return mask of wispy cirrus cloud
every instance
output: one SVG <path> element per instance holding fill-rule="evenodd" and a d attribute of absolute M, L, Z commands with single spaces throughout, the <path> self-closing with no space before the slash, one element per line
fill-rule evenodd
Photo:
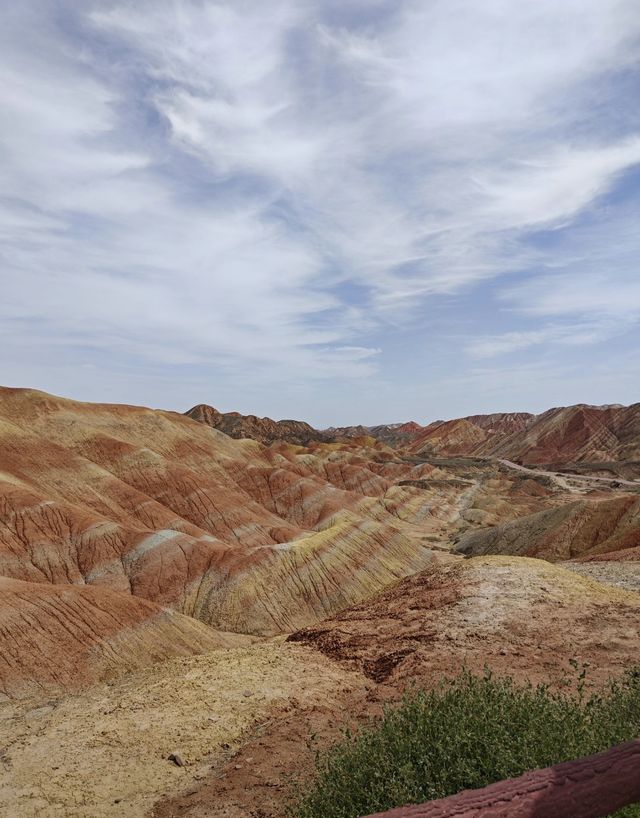
<path fill-rule="evenodd" d="M 623 330 L 618 322 L 591 322 L 581 323 L 547 324 L 535 329 L 505 332 L 497 335 L 479 336 L 468 343 L 467 350 L 474 358 L 487 358 L 512 353 L 542 345 L 553 344 L 557 347 L 570 346 L 580 346 L 597 343 L 617 334 Z"/>
<path fill-rule="evenodd" d="M 640 241 L 630 227 L 638 213 L 638 187 L 624 188 L 640 161 L 640 114 L 627 98 L 638 77 L 640 20 L 634 0 L 569 0 L 565 3 L 447 0 L 336 4 L 327 0 L 278 0 L 274 3 L 179 0 L 74 3 L 30 0 L 7 13 L 0 67 L 3 71 L 0 230 L 4 238 L 2 323 L 5 347 L 13 356 L 6 371 L 41 377 L 36 345 L 56 347 L 59 383 L 34 384 L 81 395 L 89 377 L 80 365 L 101 363 L 89 396 L 108 398 L 109 386 L 136 383 L 134 399 L 176 406 L 224 395 L 236 407 L 338 423 L 356 399 L 352 384 L 372 379 L 383 388 L 397 369 L 397 333 L 424 358 L 440 355 L 437 343 L 424 345 L 440 303 L 460 302 L 448 345 L 463 369 L 465 359 L 592 345 L 638 327 L 635 275 Z M 172 387 L 153 385 L 163 368 L 175 379 Z M 261 406 L 245 406 L 256 395 L 249 383 L 260 384 Z M 295 405 L 289 406 L 282 384 L 292 384 Z M 393 389 L 384 416 L 406 415 L 391 405 Z M 473 322 L 472 338 L 460 329 Z"/>

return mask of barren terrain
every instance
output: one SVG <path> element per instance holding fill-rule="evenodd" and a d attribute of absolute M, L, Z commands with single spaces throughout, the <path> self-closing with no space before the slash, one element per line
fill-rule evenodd
<path fill-rule="evenodd" d="M 579 668 L 588 668 L 588 684 L 598 684 L 637 662 L 640 651 L 640 499 L 632 460 L 610 459 L 636 453 L 637 407 L 571 407 L 534 416 L 521 413 L 479 416 L 423 427 L 411 423 L 318 432 L 305 423 L 220 413 L 203 404 L 188 416 L 138 407 L 78 403 L 31 390 L 0 390 L 0 802 L 10 818 L 106 818 L 110 816 L 280 818 L 294 777 L 308 775 L 317 749 L 415 684 L 431 687 L 464 666 L 564 686 Z"/>
<path fill-rule="evenodd" d="M 365 682 L 306 647 L 269 642 L 246 648 L 232 649 L 160 664 L 110 685 L 98 685 L 79 695 L 53 699 L 6 702 L 0 706 L 0 803 L 6 806 L 5 816 L 67 818 L 106 818 L 110 816 L 144 816 L 160 793 L 188 789 L 220 766 L 250 736 L 266 729 L 274 718 L 294 707 L 338 706 L 342 690 L 359 691 Z M 175 751 L 186 764 L 179 767 L 167 757 Z"/>
<path fill-rule="evenodd" d="M 380 711 L 383 702 L 396 698 L 408 684 L 433 685 L 464 666 L 480 672 L 483 668 L 560 685 L 574 675 L 570 660 L 589 665 L 589 681 L 596 684 L 635 662 L 640 648 L 640 594 L 601 584 L 540 560 L 493 557 L 465 561 L 449 557 L 364 603 L 290 637 L 241 648 L 221 649 L 201 656 L 168 661 L 74 696 L 5 702 L 1 709 L 0 742 L 4 772 L 0 786 L 0 799 L 21 816 L 143 816 L 152 813 L 157 816 L 279 816 L 290 791 L 291 775 L 304 775 L 316 749 L 338 735 L 339 727 Z M 167 758 L 176 751 L 187 763 L 181 768 Z"/>

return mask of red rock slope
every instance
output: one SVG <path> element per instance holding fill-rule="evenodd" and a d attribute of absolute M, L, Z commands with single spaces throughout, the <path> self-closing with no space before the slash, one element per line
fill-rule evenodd
<path fill-rule="evenodd" d="M 622 461 L 640 459 L 640 403 L 628 407 L 616 406 L 597 407 L 581 405 L 552 409 L 537 416 L 520 413 L 474 416 L 430 425 L 409 444 L 408 451 L 415 455 L 466 455 L 499 457 L 527 464 Z"/>
<path fill-rule="evenodd" d="M 46 690 L 77 690 L 90 683 L 110 678 L 123 672 L 137 669 L 166 658 L 191 655 L 241 643 L 244 637 L 217 633 L 206 625 L 142 599 L 96 587 L 23 582 L 0 577 L 0 692 L 11 697 L 28 695 Z"/>
<path fill-rule="evenodd" d="M 236 438 L 251 438 L 267 444 L 282 441 L 303 445 L 316 441 L 343 441 L 372 438 L 412 455 L 445 457 L 460 456 L 500 457 L 528 464 L 548 464 L 593 463 L 640 460 L 640 403 L 628 407 L 580 405 L 553 409 L 538 415 L 520 412 L 474 415 L 447 421 L 436 421 L 425 427 L 414 422 L 361 426 L 333 427 L 321 432 L 301 421 L 278 421 L 233 413 L 221 414 L 210 406 L 198 405 L 186 414 Z"/>
<path fill-rule="evenodd" d="M 430 552 L 412 537 L 412 528 L 376 498 L 396 482 L 367 468 L 366 463 L 319 463 L 313 455 L 266 449 L 254 441 L 238 441 L 178 414 L 135 407 L 82 404 L 27 390 L 0 390 L 0 574 L 24 581 L 100 585 L 117 592 L 139 596 L 173 608 L 221 629 L 274 634 L 319 617 L 427 564 Z M 410 503 L 416 492 L 398 490 Z M 326 456 L 340 454 L 331 448 Z"/>
<path fill-rule="evenodd" d="M 457 552 L 468 555 L 500 554 L 538 557 L 554 561 L 615 553 L 624 554 L 640 545 L 640 497 L 636 494 L 622 494 L 609 498 L 585 498 L 554 508 L 527 515 L 488 529 L 469 532 L 459 542 Z"/>
<path fill-rule="evenodd" d="M 44 620 L 54 608 L 46 601 L 70 587 L 78 590 L 76 610 L 80 611 L 88 598 L 79 591 L 95 588 L 118 597 L 108 604 L 120 612 L 113 627 L 123 630 L 144 618 L 136 602 L 142 600 L 197 619 L 214 629 L 262 636 L 289 632 L 358 602 L 399 579 L 425 567 L 432 559 L 431 543 L 449 543 L 451 537 L 476 526 L 492 524 L 558 502 L 557 491 L 517 473 L 505 475 L 492 465 L 460 472 L 409 462 L 375 440 L 334 443 L 314 442 L 305 448 L 279 441 L 267 447 L 253 440 L 237 440 L 180 414 L 119 405 L 82 404 L 31 390 L 0 389 L 0 576 L 29 584 L 31 597 L 40 597 Z M 14 608 L 35 604 L 23 594 L 12 597 L 12 632 L 26 621 Z M 59 648 L 75 657 L 77 628 Z M 139 654 L 146 661 L 165 654 L 155 647 Z M 95 672 L 88 667 L 79 673 L 93 679 Z M 105 647 L 113 635 L 106 630 L 102 637 Z M 197 639 L 187 643 L 198 651 Z"/>
<path fill-rule="evenodd" d="M 289 420 L 275 421 L 267 417 L 260 418 L 254 415 L 243 415 L 236 412 L 222 413 L 213 407 L 206 404 L 198 404 L 186 412 L 187 416 L 215 428 L 236 439 L 249 438 L 256 440 L 268 445 L 276 441 L 283 441 L 300 445 L 306 445 L 313 441 L 329 440 L 327 436 L 303 421 Z"/>

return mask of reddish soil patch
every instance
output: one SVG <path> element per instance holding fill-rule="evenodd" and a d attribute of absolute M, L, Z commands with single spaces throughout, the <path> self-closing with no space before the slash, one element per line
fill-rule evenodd
<path fill-rule="evenodd" d="M 268 726 L 198 788 L 155 805 L 152 818 L 223 818 L 281 818 L 292 780 L 311 772 L 315 750 L 338 737 L 340 725 L 357 723 L 381 712 L 382 703 L 397 699 L 409 684 L 431 687 L 465 667 L 480 674 L 487 665 L 496 673 L 563 686 L 576 677 L 569 660 L 589 664 L 589 684 L 597 685 L 635 663 L 640 652 L 640 595 L 596 583 L 544 561 L 495 557 L 453 563 L 428 570 L 398 583 L 381 595 L 290 637 L 290 641 L 312 646 L 348 670 L 360 672 L 367 681 L 367 691 L 344 690 L 336 696 L 335 705 L 274 713 Z"/>

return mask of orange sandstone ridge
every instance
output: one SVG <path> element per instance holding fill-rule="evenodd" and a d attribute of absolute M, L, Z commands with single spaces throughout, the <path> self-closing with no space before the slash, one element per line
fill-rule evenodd
<path fill-rule="evenodd" d="M 627 551 L 638 545 L 637 497 L 630 482 L 619 488 L 512 468 L 488 453 L 495 450 L 506 460 L 523 440 L 535 451 L 574 457 L 636 452 L 637 407 L 553 410 L 535 418 L 524 414 L 477 416 L 422 428 L 412 423 L 368 428 L 359 436 L 315 431 L 307 424 L 222 414 L 202 404 L 187 416 L 142 407 L 74 402 L 33 390 L 0 388 L 0 621 L 4 624 L 0 687 L 10 696 L 35 685 L 64 689 L 106 678 L 162 659 L 207 651 L 229 642 L 229 632 L 254 638 L 289 633 L 316 623 L 435 563 L 456 547 L 469 553 L 518 553 L 559 559 Z M 56 651 L 65 659 L 55 668 Z M 584 430 L 595 430 L 591 444 Z"/>
<path fill-rule="evenodd" d="M 411 423 L 316 432 L 307 424 L 219 412 L 201 404 L 190 415 L 129 406 L 79 403 L 32 390 L 0 389 L 0 767 L 0 801 L 14 815 L 88 818 L 247 815 L 281 818 L 291 776 L 309 772 L 315 750 L 337 736 L 342 725 L 380 712 L 382 704 L 415 683 L 430 686 L 464 665 L 562 685 L 576 660 L 590 663 L 590 679 L 600 682 L 637 661 L 640 642 L 640 485 L 637 481 L 637 407 L 572 407 L 535 416 L 518 413 L 474 416 L 424 427 Z M 186 766 L 169 761 L 176 751 Z"/>
<path fill-rule="evenodd" d="M 268 444 L 281 440 L 302 445 L 315 441 L 337 441 L 370 437 L 411 454 L 431 456 L 482 456 L 507 458 L 525 464 L 554 464 L 559 466 L 584 463 L 609 463 L 619 461 L 640 461 L 640 404 L 596 406 L 580 405 L 551 409 L 539 415 L 521 412 L 474 415 L 447 421 L 436 421 L 426 426 L 414 422 L 333 427 L 320 431 L 301 421 L 285 420 L 279 421 L 231 412 L 224 414 L 209 406 L 201 404 L 188 411 L 187 415 L 237 438 L 252 438 Z"/>
<path fill-rule="evenodd" d="M 553 409 L 536 416 L 523 413 L 475 416 L 434 424 L 415 436 L 407 448 L 413 454 L 463 454 L 467 455 L 501 457 L 527 464 L 559 464 L 640 460 L 640 405 L 595 407 L 581 404 L 575 406 Z"/>

